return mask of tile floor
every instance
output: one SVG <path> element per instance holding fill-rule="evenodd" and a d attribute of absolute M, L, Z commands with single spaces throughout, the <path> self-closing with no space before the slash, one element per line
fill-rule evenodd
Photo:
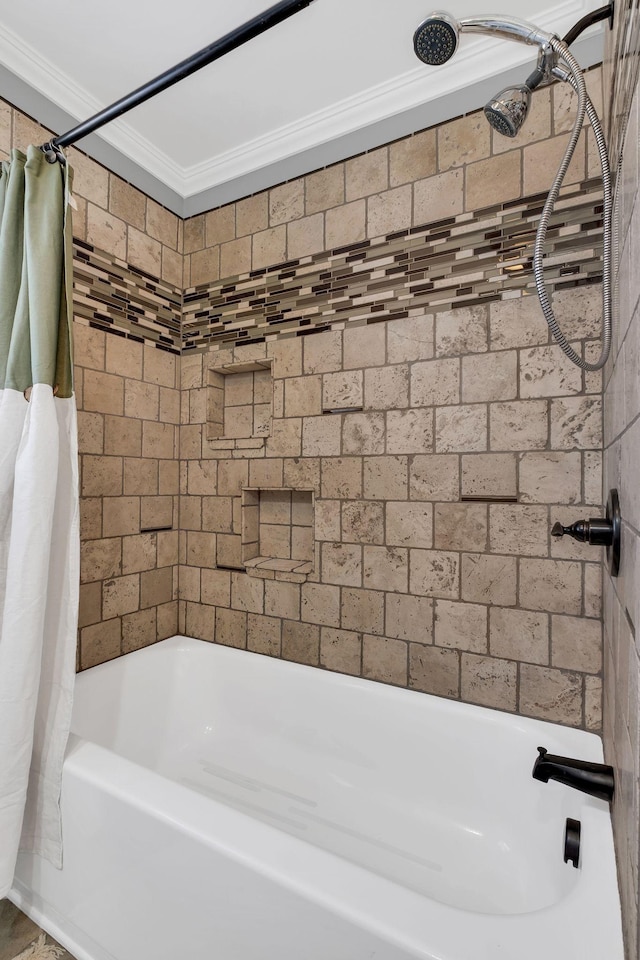
<path fill-rule="evenodd" d="M 0 960 L 75 960 L 72 956 L 8 900 L 0 900 Z"/>

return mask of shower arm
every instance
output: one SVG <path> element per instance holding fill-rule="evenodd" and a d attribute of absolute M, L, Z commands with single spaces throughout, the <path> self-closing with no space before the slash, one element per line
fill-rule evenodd
<path fill-rule="evenodd" d="M 191 56 L 115 102 L 67 132 L 42 145 L 41 149 L 50 163 L 66 162 L 62 149 L 74 143 L 201 69 L 205 66 L 280 23 L 311 4 L 315 0 L 281 0 L 281 1 Z"/>

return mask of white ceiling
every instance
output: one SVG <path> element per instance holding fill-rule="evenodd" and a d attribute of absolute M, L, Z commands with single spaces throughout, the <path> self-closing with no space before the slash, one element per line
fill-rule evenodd
<path fill-rule="evenodd" d="M 427 68 L 413 54 L 412 39 L 415 28 L 431 11 L 430 0 L 315 0 L 309 7 L 100 130 L 77 145 L 182 215 L 189 215 L 247 194 L 475 108 L 507 81 L 524 77 L 536 56 L 533 47 L 464 34 L 457 54 L 445 67 Z M 232 3 L 191 0 L 159 4 L 157 0 L 114 0 L 98 6 L 94 0 L 17 0 L 0 10 L 0 93 L 60 134 L 269 7 L 269 0 L 236 0 Z M 561 35 L 597 4 L 586 0 L 511 2 L 497 0 L 491 12 L 529 19 L 546 30 Z M 591 39 L 574 46 L 584 67 L 601 59 L 603 28 L 591 29 Z M 450 11 L 459 18 L 481 14 L 476 0 L 452 0 Z"/>

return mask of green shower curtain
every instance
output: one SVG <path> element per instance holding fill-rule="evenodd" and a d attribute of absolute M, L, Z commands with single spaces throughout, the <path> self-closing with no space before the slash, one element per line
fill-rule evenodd
<path fill-rule="evenodd" d="M 61 829 L 59 805 L 63 761 L 70 723 L 75 667 L 79 573 L 77 429 L 71 358 L 72 280 L 70 198 L 71 170 L 48 162 L 39 147 L 30 146 L 25 154 L 15 149 L 0 171 L 0 899 L 11 889 L 19 844 L 61 865 Z"/>

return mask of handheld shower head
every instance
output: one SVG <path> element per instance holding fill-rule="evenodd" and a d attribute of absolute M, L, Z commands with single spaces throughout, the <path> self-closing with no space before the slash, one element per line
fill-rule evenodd
<path fill-rule="evenodd" d="M 434 12 L 421 23 L 414 34 L 414 50 L 418 58 L 427 65 L 438 66 L 447 62 L 454 54 L 458 46 L 459 28 L 458 22 L 447 13 L 439 12 Z"/>
<path fill-rule="evenodd" d="M 521 85 L 504 89 L 488 102 L 484 108 L 484 113 L 488 122 L 498 133 L 511 138 L 516 136 L 525 122 L 530 107 L 531 93 L 530 88 L 526 85 Z"/>

